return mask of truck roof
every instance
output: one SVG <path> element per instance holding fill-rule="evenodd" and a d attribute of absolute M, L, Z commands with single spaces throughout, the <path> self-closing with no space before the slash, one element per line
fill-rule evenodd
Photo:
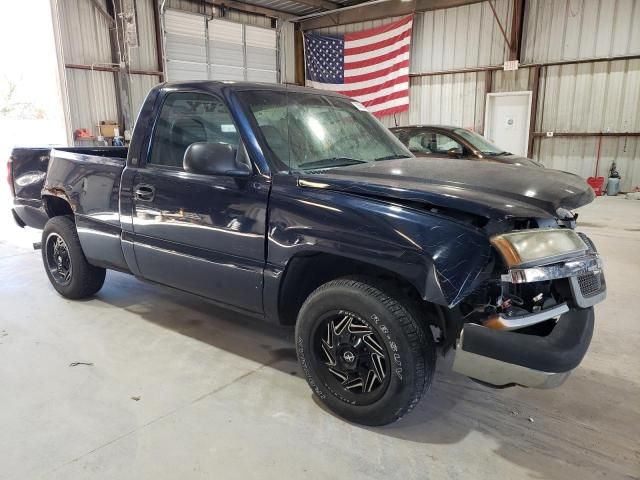
<path fill-rule="evenodd" d="M 156 89 L 177 89 L 192 88 L 201 90 L 205 90 L 216 93 L 220 93 L 224 90 L 240 91 L 245 90 L 256 90 L 285 91 L 326 95 L 347 98 L 343 95 L 332 91 L 316 89 L 309 87 L 287 84 L 279 84 L 255 82 L 233 81 L 220 81 L 201 80 L 197 81 L 166 82 L 153 87 Z"/>

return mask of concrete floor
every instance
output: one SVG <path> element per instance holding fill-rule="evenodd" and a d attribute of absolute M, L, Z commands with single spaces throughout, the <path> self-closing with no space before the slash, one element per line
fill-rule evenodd
<path fill-rule="evenodd" d="M 491 390 L 449 371 L 450 359 L 440 360 L 438 376 L 431 390 L 412 414 L 389 428 L 363 428 L 335 418 L 316 401 L 298 370 L 290 331 L 270 327 L 218 309 L 201 300 L 116 273 L 109 273 L 104 289 L 92 300 L 73 302 L 59 297 L 46 280 L 39 254 L 28 247 L 34 232 L 21 231 L 10 224 L 3 207 L 0 248 L 0 479 L 138 479 L 365 478 L 468 478 L 472 479 L 521 478 L 640 478 L 640 202 L 604 197 L 581 211 L 581 229 L 592 236 L 604 256 L 609 290 L 608 300 L 597 307 L 597 326 L 591 348 L 581 366 L 561 388 L 548 391 L 520 389 Z M 68 366 L 73 362 L 89 362 L 94 365 Z"/>

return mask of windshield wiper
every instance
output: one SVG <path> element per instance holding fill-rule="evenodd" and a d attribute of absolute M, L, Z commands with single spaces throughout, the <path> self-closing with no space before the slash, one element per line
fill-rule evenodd
<path fill-rule="evenodd" d="M 301 168 L 332 167 L 333 166 L 343 166 L 364 163 L 368 163 L 366 160 L 356 159 L 348 157 L 333 157 L 310 162 L 302 163 L 298 166 Z"/>
<path fill-rule="evenodd" d="M 398 155 L 390 155 L 382 157 L 375 158 L 374 161 L 379 161 L 395 159 L 408 158 L 412 158 L 412 157 L 402 154 Z"/>
<path fill-rule="evenodd" d="M 502 152 L 496 154 L 496 156 L 498 156 L 513 155 L 510 152 L 506 151 L 502 151 Z"/>

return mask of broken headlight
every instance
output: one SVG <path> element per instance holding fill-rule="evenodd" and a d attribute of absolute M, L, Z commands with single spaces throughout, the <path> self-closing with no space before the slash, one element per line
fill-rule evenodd
<path fill-rule="evenodd" d="M 530 265 L 543 265 L 561 261 L 587 251 L 588 247 L 579 235 L 574 230 L 557 228 L 558 229 L 540 229 L 524 230 L 497 235 L 491 238 L 491 243 L 499 252 L 508 267 L 522 267 Z"/>

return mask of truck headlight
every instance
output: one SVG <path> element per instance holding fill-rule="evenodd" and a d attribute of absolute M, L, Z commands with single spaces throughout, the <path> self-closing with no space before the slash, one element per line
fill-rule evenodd
<path fill-rule="evenodd" d="M 588 250 L 588 247 L 575 231 L 567 229 L 536 229 L 518 231 L 494 236 L 490 239 L 491 243 L 500 253 L 503 259 L 509 268 L 516 266 L 523 266 L 534 263 L 538 265 L 554 263 Z"/>

